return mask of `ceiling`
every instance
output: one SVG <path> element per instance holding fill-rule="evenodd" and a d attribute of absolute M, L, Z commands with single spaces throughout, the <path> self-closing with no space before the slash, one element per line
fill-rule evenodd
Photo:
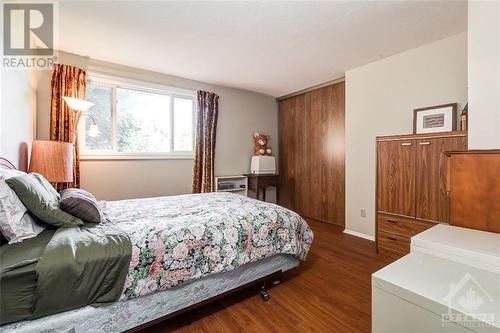
<path fill-rule="evenodd" d="M 114 1 L 102 2 L 72 1 L 60 3 L 60 49 L 92 58 L 221 85 L 240 88 L 275 96 L 279 96 L 344 76 L 345 71 L 374 61 L 466 30 L 467 24 L 467 1 L 343 1 L 321 2 L 177 2 Z"/>

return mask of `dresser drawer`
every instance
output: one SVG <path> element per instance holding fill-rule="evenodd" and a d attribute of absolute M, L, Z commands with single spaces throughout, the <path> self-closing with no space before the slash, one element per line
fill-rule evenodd
<path fill-rule="evenodd" d="M 401 217 L 395 217 L 382 214 L 378 214 L 378 230 L 388 233 L 395 234 L 409 238 L 435 225 L 436 224 L 431 223 L 423 222 L 410 219 L 406 219 Z"/>
<path fill-rule="evenodd" d="M 401 236 L 394 234 L 390 234 L 385 232 L 379 231 L 378 234 L 378 246 L 387 250 L 393 251 L 401 253 L 405 253 L 405 254 L 410 252 L 410 239 L 406 237 Z"/>

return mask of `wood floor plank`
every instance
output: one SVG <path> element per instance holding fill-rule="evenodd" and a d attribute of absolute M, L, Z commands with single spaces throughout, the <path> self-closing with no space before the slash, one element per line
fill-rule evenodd
<path fill-rule="evenodd" d="M 162 333 L 172 332 L 179 333 L 217 333 L 240 332 L 246 333 L 279 332 L 371 332 L 371 274 L 399 257 L 386 253 L 376 254 L 374 242 L 342 233 L 342 228 L 310 220 L 309 223 L 315 234 L 315 239 L 307 260 L 297 268 L 284 274 L 281 283 L 270 289 L 271 299 L 266 303 L 258 296 L 258 287 L 252 287 L 143 330 L 143 332 Z"/>

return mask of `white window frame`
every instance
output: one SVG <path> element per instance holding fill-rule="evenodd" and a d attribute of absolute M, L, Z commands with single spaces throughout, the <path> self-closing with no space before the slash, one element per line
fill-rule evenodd
<path fill-rule="evenodd" d="M 112 150 L 89 150 L 85 149 L 85 144 L 86 138 L 85 134 L 87 117 L 82 117 L 78 129 L 78 134 L 81 160 L 138 160 L 161 159 L 193 159 L 194 155 L 196 120 L 196 92 L 191 90 L 179 88 L 148 82 L 122 78 L 95 73 L 88 73 L 86 78 L 87 82 L 105 86 L 112 88 L 111 114 L 112 130 Z M 156 153 L 152 152 L 140 153 L 125 153 L 117 151 L 116 142 L 117 141 L 116 134 L 117 128 L 116 117 L 117 107 L 116 92 L 117 88 L 144 90 L 155 92 L 170 96 L 170 123 L 171 129 L 170 152 L 166 152 Z M 193 102 L 192 119 L 193 133 L 193 151 L 174 151 L 175 119 L 174 100 L 176 98 L 191 99 Z"/>

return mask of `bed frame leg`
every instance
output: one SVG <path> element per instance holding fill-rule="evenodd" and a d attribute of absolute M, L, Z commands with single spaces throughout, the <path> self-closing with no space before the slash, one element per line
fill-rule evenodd
<path fill-rule="evenodd" d="M 263 282 L 261 286 L 260 293 L 261 298 L 266 302 L 269 300 L 270 296 L 266 288 L 266 282 Z"/>

